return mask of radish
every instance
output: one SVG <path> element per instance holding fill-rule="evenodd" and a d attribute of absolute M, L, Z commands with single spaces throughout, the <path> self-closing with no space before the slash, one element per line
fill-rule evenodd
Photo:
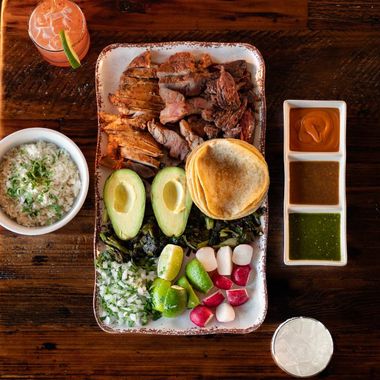
<path fill-rule="evenodd" d="M 211 247 L 204 247 L 199 249 L 196 253 L 196 257 L 198 260 L 202 265 L 207 272 L 211 272 L 217 268 L 217 261 L 215 255 L 214 249 Z"/>
<path fill-rule="evenodd" d="M 219 290 L 207 297 L 202 300 L 202 304 L 209 307 L 216 307 L 222 303 L 225 298 L 221 291 Z"/>
<path fill-rule="evenodd" d="M 217 269 L 219 274 L 222 275 L 231 275 L 232 269 L 232 249 L 228 246 L 224 246 L 219 249 L 217 253 Z"/>
<path fill-rule="evenodd" d="M 233 284 L 232 280 L 228 278 L 217 273 L 215 273 L 212 278 L 214 284 L 217 288 L 225 290 L 232 289 L 230 288 L 234 285 Z"/>
<path fill-rule="evenodd" d="M 249 280 L 251 271 L 251 266 L 249 265 L 240 266 L 238 265 L 234 265 L 234 266 L 231 277 L 233 282 L 237 285 L 242 286 L 246 286 Z"/>
<path fill-rule="evenodd" d="M 230 304 L 226 303 L 221 303 L 216 309 L 216 319 L 220 322 L 230 322 L 234 320 L 235 318 L 235 312 L 233 308 Z"/>
<path fill-rule="evenodd" d="M 205 306 L 199 305 L 193 309 L 190 313 L 190 320 L 196 325 L 200 327 L 205 327 L 210 321 L 213 317 L 214 315 L 212 311 L 207 307 Z"/>
<path fill-rule="evenodd" d="M 226 291 L 228 302 L 233 306 L 239 306 L 247 302 L 249 298 L 247 290 L 244 288 L 242 289 L 231 289 Z"/>
<path fill-rule="evenodd" d="M 235 264 L 243 266 L 243 265 L 247 265 L 251 263 L 253 253 L 253 249 L 250 245 L 246 244 L 242 244 L 235 247 L 232 256 L 232 262 Z"/>

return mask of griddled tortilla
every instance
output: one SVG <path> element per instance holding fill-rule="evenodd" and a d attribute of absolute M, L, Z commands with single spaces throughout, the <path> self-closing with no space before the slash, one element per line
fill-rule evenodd
<path fill-rule="evenodd" d="M 190 191 L 194 201 L 205 214 L 213 218 L 227 220 L 240 218 L 254 212 L 261 204 L 269 187 L 269 175 L 267 165 L 264 158 L 258 150 L 248 143 L 234 139 L 214 139 L 201 144 L 188 158 L 186 167 Z"/>

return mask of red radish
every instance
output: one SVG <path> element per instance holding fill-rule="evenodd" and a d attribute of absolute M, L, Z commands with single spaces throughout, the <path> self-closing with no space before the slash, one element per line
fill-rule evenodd
<path fill-rule="evenodd" d="M 251 271 L 251 267 L 250 265 L 246 265 L 242 266 L 234 265 L 234 266 L 231 277 L 233 282 L 237 285 L 242 286 L 246 286 L 249 280 L 250 275 Z"/>
<path fill-rule="evenodd" d="M 214 315 L 212 311 L 207 307 L 206 306 L 198 305 L 190 312 L 190 320 L 196 325 L 200 327 L 205 327 L 210 321 L 213 317 Z"/>
<path fill-rule="evenodd" d="M 227 246 L 225 246 L 220 248 L 217 252 L 216 258 L 217 260 L 217 269 L 219 274 L 222 275 L 231 275 L 232 269 L 232 251 L 231 247 Z"/>
<path fill-rule="evenodd" d="M 219 290 L 209 296 L 203 299 L 202 301 L 203 305 L 210 307 L 215 307 L 221 304 L 225 298 L 221 291 Z"/>
<path fill-rule="evenodd" d="M 199 249 L 196 253 L 196 257 L 200 262 L 206 271 L 209 272 L 214 271 L 217 267 L 217 261 L 215 255 L 214 249 L 211 247 L 204 247 Z"/>
<path fill-rule="evenodd" d="M 241 289 L 234 289 L 228 290 L 226 291 L 228 302 L 233 306 L 239 306 L 247 302 L 249 298 L 247 290 L 245 288 Z"/>
<path fill-rule="evenodd" d="M 230 322 L 234 320 L 235 318 L 235 312 L 233 308 L 230 304 L 226 303 L 223 303 L 219 305 L 216 310 L 216 319 L 220 322 Z"/>
<path fill-rule="evenodd" d="M 241 244 L 237 246 L 234 249 L 232 256 L 232 262 L 235 264 L 243 266 L 243 265 L 247 265 L 251 263 L 253 253 L 253 249 L 250 245 L 246 244 Z"/>
<path fill-rule="evenodd" d="M 215 273 L 215 274 L 212 278 L 213 281 L 215 286 L 220 289 L 227 290 L 232 288 L 233 284 L 232 280 L 224 276 L 220 275 L 217 273 Z"/>

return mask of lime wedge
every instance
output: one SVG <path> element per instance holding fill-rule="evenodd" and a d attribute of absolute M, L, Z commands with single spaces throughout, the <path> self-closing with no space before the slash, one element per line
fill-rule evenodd
<path fill-rule="evenodd" d="M 171 244 L 167 244 L 164 248 L 159 258 L 157 267 L 158 277 L 166 280 L 171 281 L 177 276 L 181 268 L 183 259 L 183 251 L 182 247 Z"/>
<path fill-rule="evenodd" d="M 168 290 L 165 298 L 163 311 L 162 316 L 172 318 L 179 316 L 185 310 L 187 302 L 187 294 L 184 288 L 177 285 L 172 285 Z"/>
<path fill-rule="evenodd" d="M 166 295 L 171 285 L 170 281 L 165 280 L 160 278 L 156 278 L 153 282 L 150 289 L 150 292 L 152 300 L 153 309 L 159 311 L 159 312 L 163 312 L 164 308 L 164 303 Z"/>
<path fill-rule="evenodd" d="M 189 281 L 194 288 L 203 293 L 207 293 L 213 287 L 213 283 L 209 275 L 204 268 L 201 263 L 197 259 L 193 259 L 187 263 L 186 268 L 186 275 Z"/>
<path fill-rule="evenodd" d="M 185 276 L 183 276 L 178 279 L 177 284 L 182 287 L 187 291 L 188 300 L 187 303 L 187 307 L 188 309 L 192 309 L 201 303 L 198 297 L 194 291 L 191 285 Z"/>
<path fill-rule="evenodd" d="M 66 30 L 61 30 L 59 33 L 64 52 L 72 68 L 75 69 L 79 68 L 81 65 L 80 60 L 78 56 L 72 46 L 68 34 L 64 31 Z"/>

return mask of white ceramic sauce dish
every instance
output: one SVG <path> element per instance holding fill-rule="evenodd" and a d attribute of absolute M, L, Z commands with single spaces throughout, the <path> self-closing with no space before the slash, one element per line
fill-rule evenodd
<path fill-rule="evenodd" d="M 346 103 L 342 101 L 297 100 L 286 100 L 283 105 L 284 119 L 284 220 L 284 263 L 287 265 L 311 265 L 334 266 L 343 266 L 347 264 L 346 211 L 346 187 L 345 182 L 346 160 Z M 289 215 L 293 213 L 298 213 L 302 214 L 313 213 L 323 214 L 325 213 L 340 214 L 340 260 L 326 260 L 296 259 L 290 258 L 290 244 Z M 334 108 L 339 110 L 339 150 L 336 152 L 307 152 L 290 150 L 290 110 L 293 108 Z M 290 162 L 300 161 L 304 162 L 311 161 L 322 161 L 338 162 L 339 166 L 338 193 L 338 203 L 334 205 L 298 204 L 292 204 L 290 201 Z"/>
<path fill-rule="evenodd" d="M 67 151 L 76 165 L 79 171 L 81 182 L 81 188 L 77 197 L 70 211 L 66 214 L 57 222 L 47 226 L 39 227 L 26 227 L 19 224 L 10 218 L 0 209 L 0 225 L 9 230 L 18 234 L 25 235 L 43 235 L 57 230 L 61 228 L 74 218 L 81 208 L 87 196 L 89 184 L 89 174 L 87 162 L 83 154 L 77 145 L 70 139 L 63 134 L 54 130 L 45 128 L 26 128 L 13 133 L 7 136 L 0 141 L 0 159 L 11 149 L 20 145 L 41 140 L 53 143 Z"/>

